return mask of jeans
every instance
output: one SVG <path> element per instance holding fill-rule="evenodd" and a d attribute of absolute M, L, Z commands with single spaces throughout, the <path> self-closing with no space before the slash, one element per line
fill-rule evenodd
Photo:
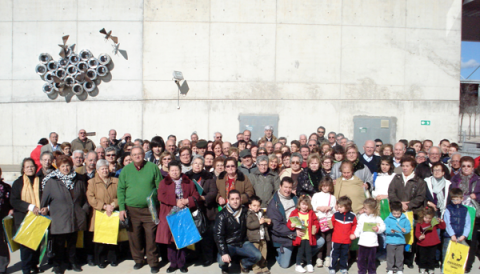
<path fill-rule="evenodd" d="M 281 268 L 288 268 L 290 265 L 292 254 L 294 250 L 295 246 L 291 246 L 287 247 L 281 247 L 277 248 L 277 251 L 276 260 Z M 311 247 L 312 251 L 312 256 L 316 255 L 320 250 L 325 243 L 325 240 L 319 235 L 317 235 L 317 245 Z"/>
<path fill-rule="evenodd" d="M 241 260 L 241 266 L 246 269 L 250 269 L 254 264 L 258 262 L 262 259 L 262 255 L 260 251 L 251 243 L 247 241 L 248 242 L 244 242 L 242 247 L 230 245 L 227 245 L 228 251 L 228 255 L 229 253 L 231 259 L 235 256 L 243 257 Z M 228 271 L 228 264 L 222 261 L 222 256 L 219 252 L 217 255 L 217 260 L 220 268 L 225 271 Z"/>

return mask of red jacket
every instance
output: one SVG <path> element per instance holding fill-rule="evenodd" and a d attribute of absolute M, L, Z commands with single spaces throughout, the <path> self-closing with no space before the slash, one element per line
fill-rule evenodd
<path fill-rule="evenodd" d="M 309 242 L 311 246 L 315 246 L 317 245 L 316 241 L 316 237 L 315 234 L 312 234 L 312 226 L 315 225 L 317 230 L 317 234 L 320 230 L 320 227 L 319 222 L 316 215 L 313 210 L 309 210 L 308 215 L 309 213 L 308 232 L 310 233 L 309 238 Z M 292 242 L 294 247 L 295 246 L 300 246 L 301 244 L 301 237 L 297 237 Z M 290 215 L 290 217 L 297 217 L 299 216 L 298 209 L 295 209 Z M 291 230 L 295 230 L 297 228 L 293 227 L 292 227 L 290 219 L 289 219 L 287 223 L 287 227 Z"/>
<path fill-rule="evenodd" d="M 343 244 L 351 244 L 350 235 L 355 232 L 357 226 L 357 222 L 355 214 L 351 212 L 339 213 L 341 212 L 336 212 L 332 217 L 331 221 L 334 228 L 332 236 L 332 242 Z"/>
<path fill-rule="evenodd" d="M 446 225 L 444 221 L 441 221 L 440 223 L 434 226 L 432 230 L 425 232 L 425 239 L 417 241 L 417 245 L 425 247 L 433 246 L 441 243 L 436 230 L 438 229 L 442 229 L 442 230 L 446 229 Z M 421 228 L 430 226 L 430 224 L 422 223 L 417 223 L 415 231 L 415 236 L 417 239 L 421 236 L 422 232 Z"/>
<path fill-rule="evenodd" d="M 42 167 L 40 160 L 41 151 L 42 145 L 40 144 L 38 144 L 36 148 L 32 151 L 30 156 L 34 161 L 37 166 L 37 171 L 35 172 L 38 172 Z"/>

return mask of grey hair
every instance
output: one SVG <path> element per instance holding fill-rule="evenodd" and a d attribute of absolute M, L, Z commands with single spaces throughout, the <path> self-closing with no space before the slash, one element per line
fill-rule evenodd
<path fill-rule="evenodd" d="M 39 159 L 42 159 L 44 155 L 50 155 L 51 160 L 53 160 L 54 157 L 52 152 L 48 151 L 43 151 L 45 152 L 42 152 Z"/>
<path fill-rule="evenodd" d="M 94 154 L 96 158 L 97 157 L 98 159 L 98 154 L 94 151 L 89 151 L 86 155 L 87 159 L 90 154 Z"/>
<path fill-rule="evenodd" d="M 108 161 L 104 159 L 99 159 L 101 160 L 98 160 L 96 164 L 96 168 L 98 169 L 103 166 L 107 166 L 107 167 L 109 166 L 109 162 Z"/>
<path fill-rule="evenodd" d="M 332 131 L 328 133 L 327 136 L 331 134 L 334 134 L 335 136 L 338 135 L 334 132 Z"/>
<path fill-rule="evenodd" d="M 325 127 L 321 126 L 316 129 L 318 130 L 319 129 L 323 129 L 325 131 L 326 130 Z"/>
<path fill-rule="evenodd" d="M 438 150 L 441 154 L 441 150 L 440 147 L 436 146 L 433 146 L 429 149 L 428 154 L 430 154 L 433 148 L 434 149 L 438 149 Z"/>
<path fill-rule="evenodd" d="M 52 134 L 56 134 L 58 137 L 58 133 L 54 132 L 51 132 L 49 135 L 50 138 Z"/>
<path fill-rule="evenodd" d="M 453 156 L 458 155 L 461 157 L 461 153 L 457 152 L 456 152 L 452 154 L 451 158 L 453 158 Z"/>
<path fill-rule="evenodd" d="M 218 133 L 221 134 L 219 135 L 223 137 L 222 133 L 217 131 L 218 132 L 214 132 L 213 139 L 215 139 L 215 135 Z"/>
<path fill-rule="evenodd" d="M 202 161 L 202 165 L 204 165 L 205 161 L 204 157 L 200 155 L 195 155 L 194 157 L 193 155 L 192 164 L 194 160 L 199 159 Z"/>
<path fill-rule="evenodd" d="M 73 150 L 72 156 L 74 156 L 76 154 L 81 154 L 83 158 L 84 154 L 85 153 L 81 150 L 75 150 L 74 152 Z"/>
<path fill-rule="evenodd" d="M 116 151 L 114 147 L 108 146 L 110 147 L 105 148 L 104 151 L 105 149 L 105 154 L 111 151 L 115 151 L 116 153 Z"/>
<path fill-rule="evenodd" d="M 265 161 L 266 161 L 268 165 L 269 161 L 269 160 L 268 156 L 264 155 L 261 155 L 256 158 L 256 162 L 259 163 Z"/>
<path fill-rule="evenodd" d="M 291 155 L 290 160 L 290 165 L 292 162 L 292 160 L 294 157 L 298 157 L 299 159 L 300 165 L 304 164 L 303 163 L 303 158 L 301 154 L 297 152 L 295 152 Z"/>
<path fill-rule="evenodd" d="M 143 146 L 143 140 L 138 138 L 134 140 L 134 142 L 138 142 L 137 141 L 141 143 L 139 144 Z"/>
<path fill-rule="evenodd" d="M 345 137 L 344 134 L 340 133 L 339 133 L 335 136 L 337 137 L 342 136 L 340 137 Z"/>
<path fill-rule="evenodd" d="M 307 138 L 306 134 L 300 134 L 299 136 L 299 140 L 302 136 L 306 136 L 304 137 Z"/>

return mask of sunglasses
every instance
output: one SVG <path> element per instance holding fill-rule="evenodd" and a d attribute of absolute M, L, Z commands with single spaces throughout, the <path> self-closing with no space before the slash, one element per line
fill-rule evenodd
<path fill-rule="evenodd" d="M 233 168 L 236 166 L 234 165 L 227 165 L 229 166 L 225 166 L 225 168 Z"/>
<path fill-rule="evenodd" d="M 328 137 L 328 139 L 334 139 L 336 137 Z"/>
<path fill-rule="evenodd" d="M 116 155 L 114 154 L 108 154 L 105 156 L 110 157 L 114 157 Z"/>
<path fill-rule="evenodd" d="M 376 145 L 376 147 L 381 147 L 381 145 Z"/>
<path fill-rule="evenodd" d="M 324 134 L 326 132 L 318 131 L 316 132 L 319 133 Z"/>
<path fill-rule="evenodd" d="M 291 164 L 300 164 L 300 162 L 298 161 L 292 161 Z"/>
<path fill-rule="evenodd" d="M 471 168 L 474 166 L 468 165 L 462 165 L 462 168 Z"/>

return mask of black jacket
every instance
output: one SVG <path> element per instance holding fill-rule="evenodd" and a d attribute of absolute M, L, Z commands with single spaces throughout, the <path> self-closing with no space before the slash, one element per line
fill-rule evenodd
<path fill-rule="evenodd" d="M 216 202 L 216 196 L 218 191 L 217 189 L 216 182 L 213 178 L 212 174 L 208 171 L 202 170 L 200 173 L 201 181 L 201 185 L 203 189 L 203 193 L 199 196 L 205 196 L 205 201 L 198 201 L 201 209 L 206 216 L 208 220 L 213 221 L 215 220 L 215 217 L 218 212 L 218 205 Z M 186 176 L 188 176 L 193 182 L 193 179 L 197 180 L 198 178 L 191 169 L 190 171 L 186 172 Z"/>
<path fill-rule="evenodd" d="M 309 195 L 311 198 L 317 192 L 319 192 L 319 184 L 323 176 L 321 169 L 317 170 L 317 172 L 313 172 L 310 168 L 305 168 L 304 170 L 300 172 L 298 179 L 298 182 L 296 192 L 297 196 L 299 197 L 302 195 Z"/>
<path fill-rule="evenodd" d="M 415 175 L 422 179 L 428 178 L 429 177 L 433 175 L 432 173 L 431 164 L 430 159 L 427 159 L 426 161 L 420 164 L 418 164 L 415 170 Z M 450 180 L 451 178 L 449 169 L 442 163 L 444 174 L 445 172 L 444 177 L 446 180 Z"/>
<path fill-rule="evenodd" d="M 366 161 L 363 155 L 365 154 L 361 154 L 360 156 L 359 154 L 359 159 L 365 166 L 369 168 L 370 171 L 373 175 L 373 173 L 378 171 L 380 160 L 381 157 L 376 155 L 372 155 L 373 159 L 369 162 Z"/>
<path fill-rule="evenodd" d="M 242 213 L 239 218 L 240 222 L 238 222 L 232 214 L 225 208 L 220 211 L 217 215 L 215 219 L 214 236 L 215 243 L 217 244 L 218 252 L 222 255 L 229 254 L 227 245 L 231 245 L 235 246 L 242 247 L 244 242 L 247 240 L 246 234 L 247 230 L 246 224 L 247 214 L 247 209 L 243 206 L 241 206 Z"/>
<path fill-rule="evenodd" d="M 21 200 L 21 195 L 23 187 L 23 176 L 21 176 L 16 180 L 15 180 L 12 186 L 10 198 L 10 203 L 14 210 L 14 216 L 15 229 L 19 228 L 25 217 L 28 212 L 28 208 L 30 204 L 26 202 Z M 41 181 L 40 179 L 39 189 L 40 200 L 42 196 L 41 187 Z"/>

